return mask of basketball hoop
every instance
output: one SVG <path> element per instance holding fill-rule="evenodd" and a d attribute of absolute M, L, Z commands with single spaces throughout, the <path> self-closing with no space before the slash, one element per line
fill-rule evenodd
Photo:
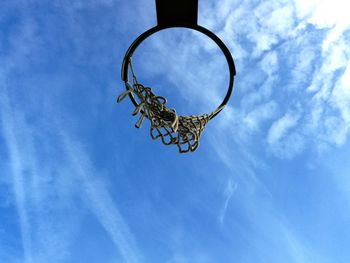
<path fill-rule="evenodd" d="M 122 79 L 125 83 L 126 91 L 121 94 L 117 100 L 118 103 L 128 96 L 136 107 L 132 114 L 133 115 L 141 114 L 135 125 L 138 129 L 146 117 L 151 122 L 150 134 L 153 140 L 160 138 L 164 145 L 177 145 L 180 153 L 194 152 L 198 148 L 200 137 L 207 123 L 219 113 L 226 105 L 231 95 L 233 89 L 234 77 L 236 73 L 234 62 L 232 57 L 228 49 L 222 41 L 213 33 L 207 29 L 197 24 L 198 4 L 198 0 L 156 0 L 157 17 L 158 25 L 148 30 L 139 36 L 130 46 L 125 55 L 122 66 Z M 131 58 L 137 47 L 147 38 L 153 34 L 162 30 L 175 27 L 186 28 L 200 32 L 210 38 L 219 46 L 225 57 L 229 67 L 230 76 L 228 90 L 221 104 L 212 112 L 208 114 L 185 116 L 178 116 L 175 109 L 166 107 L 167 100 L 164 97 L 154 94 L 151 88 L 145 87 L 138 82 L 132 66 Z M 129 68 L 132 74 L 132 85 L 129 81 Z"/>

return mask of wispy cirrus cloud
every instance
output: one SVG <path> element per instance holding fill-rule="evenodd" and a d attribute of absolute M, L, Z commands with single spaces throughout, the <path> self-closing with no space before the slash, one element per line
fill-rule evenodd
<path fill-rule="evenodd" d="M 0 88 L 1 95 L 0 100 L 0 106 L 1 104 L 0 112 L 1 128 L 4 138 L 7 143 L 11 162 L 11 167 L 12 185 L 18 216 L 24 254 L 24 261 L 29 263 L 33 262 L 32 248 L 31 225 L 29 221 L 28 209 L 26 199 L 25 185 L 26 185 L 24 174 L 24 165 L 20 154 L 21 148 L 18 139 L 14 133 L 16 129 L 14 122 L 15 117 L 13 112 L 11 110 L 8 99 L 4 90 L 4 84 L 2 81 Z"/>
<path fill-rule="evenodd" d="M 6 87 L 1 86 L 1 129 L 6 145 L 8 157 L 7 165 L 8 169 L 1 176 L 5 176 L 7 185 L 13 188 L 13 196 L 10 200 L 16 200 L 8 205 L 15 208 L 18 214 L 18 222 L 20 227 L 22 250 L 18 248 L 16 254 L 12 254 L 12 259 L 14 263 L 16 258 L 23 258 L 19 261 L 28 262 L 46 262 L 48 258 L 53 258 L 52 262 L 61 262 L 69 256 L 69 247 L 72 241 L 77 220 L 77 216 L 72 213 L 68 213 L 66 209 L 70 208 L 74 210 L 75 204 L 71 200 L 73 194 L 69 191 L 71 182 L 71 178 L 65 178 L 65 170 L 61 167 L 63 169 L 58 169 L 57 159 L 49 161 L 47 157 L 43 158 L 40 152 L 48 149 L 42 143 L 39 149 L 36 145 L 40 144 L 44 135 L 42 127 L 35 128 L 27 122 L 27 116 L 18 108 L 13 107 L 13 102 L 9 99 Z M 66 210 L 65 217 L 69 221 L 61 221 L 61 212 Z M 4 236 L 4 242 L 10 237 Z M 52 155 L 54 151 L 50 145 Z"/>
<path fill-rule="evenodd" d="M 229 178 L 228 181 L 226 188 L 224 192 L 225 200 L 223 207 L 219 216 L 219 220 L 221 224 L 223 224 L 227 208 L 232 197 L 237 189 L 238 185 L 234 182 L 232 178 Z"/>
<path fill-rule="evenodd" d="M 94 169 L 86 154 L 76 141 L 71 140 L 68 135 L 57 132 L 63 143 L 63 154 L 69 158 L 62 160 L 46 156 L 44 166 L 38 151 L 43 151 L 34 147 L 39 143 L 38 139 L 42 134 L 43 130 L 38 127 L 33 127 L 25 121 L 25 116 L 18 108 L 14 111 L 7 96 L 6 90 L 2 87 L 1 91 L 1 128 L 7 145 L 12 179 L 8 179 L 12 186 L 18 215 L 24 254 L 23 262 L 46 262 L 48 258 L 55 257 L 54 262 L 59 262 L 71 256 L 69 248 L 73 243 L 75 233 L 74 229 L 83 211 L 75 207 L 76 203 L 72 200 L 78 195 L 82 200 L 86 200 L 85 205 L 96 217 L 108 234 L 123 258 L 123 262 L 140 262 L 140 254 L 132 234 L 109 193 L 102 178 L 97 177 L 98 172 Z M 51 141 L 49 147 L 53 155 L 55 145 L 61 141 Z M 62 217 L 61 211 L 65 211 L 65 221 L 57 220 Z M 78 212 L 75 216 L 73 211 Z M 60 172 L 51 173 L 56 170 Z M 63 230 L 57 232 L 58 228 Z M 52 202 L 56 205 L 51 206 Z M 52 220 L 55 216 L 56 220 Z"/>
<path fill-rule="evenodd" d="M 300 117 L 300 113 L 296 112 L 287 112 L 284 116 L 274 122 L 270 128 L 268 132 L 267 141 L 271 148 L 272 152 L 281 156 L 292 157 L 296 154 L 301 152 L 304 147 L 304 143 L 303 138 L 296 133 L 290 132 L 297 126 Z M 287 139 L 286 136 L 290 136 Z"/>
<path fill-rule="evenodd" d="M 83 235 L 79 227 L 86 211 L 90 211 L 104 229 L 124 262 L 140 262 L 141 257 L 132 234 L 105 185 L 104 179 L 96 176 L 98 172 L 89 159 L 88 154 L 83 151 L 77 142 L 71 140 L 69 132 L 62 135 L 54 123 L 64 115 L 60 110 L 55 97 L 51 94 L 59 91 L 52 87 L 53 83 L 47 83 L 41 78 L 39 84 L 40 88 L 28 86 L 26 82 L 30 79 L 43 77 L 46 71 L 34 72 L 29 78 L 25 74 L 33 67 L 37 67 L 52 54 L 40 48 L 51 43 L 51 35 L 43 34 L 47 28 L 40 28 L 38 18 L 24 12 L 17 17 L 19 22 L 9 29 L 10 35 L 5 35 L 7 45 L 0 46 L 0 52 L 2 56 L 3 66 L 0 70 L 0 133 L 5 144 L 1 146 L 7 157 L 6 163 L 1 163 L 7 168 L 4 173 L 4 183 L 6 187 L 12 187 L 14 203 L 10 200 L 8 206 L 12 207 L 18 212 L 18 223 L 20 230 L 20 246 L 15 253 L 10 251 L 11 247 L 1 252 L 1 259 L 5 259 L 7 254 L 11 254 L 11 262 L 16 262 L 16 257 L 21 262 L 65 262 L 74 258 L 78 252 L 74 251 L 75 242 Z M 72 6 L 65 6 L 65 16 L 68 20 L 72 18 L 77 9 L 86 8 L 82 2 Z M 86 42 L 77 37 L 72 39 L 73 49 L 86 46 Z M 77 26 L 72 24 L 67 33 L 76 32 L 78 36 L 84 37 L 84 32 Z M 63 81 L 56 81 L 57 88 L 65 89 Z M 18 9 L 29 11 L 33 6 L 29 4 Z M 11 237 L 1 235 L 1 242 L 7 242 Z M 26 99 L 20 98 L 19 92 L 26 91 Z M 88 8 L 96 7 L 99 3 L 92 1 Z M 42 88 L 47 84 L 48 92 L 42 92 Z M 24 77 L 20 74 L 24 74 L 25 82 L 15 81 Z M 59 75 L 59 71 L 56 67 L 55 74 Z M 64 156 L 70 156 L 72 159 L 65 159 Z M 62 45 L 69 45 L 68 40 Z M 50 27 L 50 21 L 45 26 Z M 106 1 L 107 6 L 112 3 Z M 53 65 L 50 61 L 49 67 Z"/>
<path fill-rule="evenodd" d="M 215 135 L 204 134 L 202 140 L 208 139 L 225 165 L 229 168 L 239 186 L 236 192 L 244 191 L 269 192 L 268 186 L 265 182 L 265 175 L 257 176 L 255 171 L 259 168 L 270 165 L 264 163 L 263 158 L 258 157 L 262 151 L 282 159 L 292 159 L 307 150 L 316 153 L 331 146 L 342 145 L 346 142 L 349 134 L 349 95 L 348 88 L 349 48 L 345 43 L 349 42 L 349 29 L 348 18 L 342 10 L 338 19 L 336 11 L 340 8 L 346 11 L 346 4 L 342 1 L 337 2 L 335 8 L 329 1 L 319 2 L 297 1 L 293 2 L 281 1 L 257 3 L 252 1 L 223 1 L 206 3 L 207 13 L 202 3 L 201 10 L 205 13 L 200 19 L 202 25 L 206 26 L 218 34 L 230 48 L 235 59 L 237 70 L 235 90 L 228 106 L 217 118 L 216 123 L 217 127 L 212 130 Z M 290 262 L 320 261 L 329 262 L 328 258 L 321 259 L 317 256 L 318 250 L 307 243 L 302 234 L 295 233 L 296 226 L 281 219 L 279 214 L 276 218 L 267 216 L 265 223 L 270 226 L 265 230 L 281 237 L 280 241 L 290 258 Z M 271 204 L 256 200 L 257 204 L 252 209 L 261 211 L 257 208 L 268 209 Z M 215 78 L 218 74 L 208 66 L 206 74 Z M 259 225 L 258 221 L 262 220 L 261 214 L 257 213 L 253 223 Z M 181 75 L 173 74 L 173 79 L 181 79 L 185 72 L 180 70 Z M 217 89 L 224 86 L 224 80 L 219 80 Z M 211 95 L 209 98 L 217 101 L 221 99 L 219 92 L 215 100 Z M 271 207 L 269 211 L 275 213 L 278 208 Z M 278 247 L 274 239 L 265 237 Z M 245 203 L 246 199 L 239 196 L 240 201 Z M 164 75 L 170 69 L 164 67 Z M 271 226 L 267 221 L 274 222 Z M 272 227 L 275 222 L 278 227 Z M 179 85 L 180 88 L 189 86 Z"/>
<path fill-rule="evenodd" d="M 347 104 L 348 98 L 343 79 L 347 79 L 349 59 L 349 47 L 345 44 L 349 36 L 350 20 L 343 10 L 347 8 L 343 0 L 336 3 L 328 1 L 298 1 L 292 2 L 280 1 L 265 3 L 226 1 L 222 3 L 214 4 L 215 13 L 210 9 L 201 20 L 206 24 L 216 28 L 217 32 L 231 48 L 236 61 L 238 72 L 236 86 L 240 91 L 233 99 L 240 101 L 240 106 L 236 101 L 235 111 L 229 111 L 233 115 L 231 119 L 239 119 L 242 125 L 236 127 L 235 134 L 240 133 L 247 135 L 247 127 L 258 127 L 253 134 L 257 132 L 262 132 L 266 134 L 266 140 L 272 149 L 281 149 L 273 152 L 277 156 L 290 158 L 302 152 L 304 141 L 313 141 L 310 146 L 318 152 L 320 140 L 325 145 L 340 145 L 344 143 L 348 135 Z M 271 130 L 275 129 L 277 120 L 296 108 L 303 108 L 293 133 L 280 140 L 271 140 Z M 261 123 L 261 116 L 265 116 L 264 111 L 259 114 L 253 114 L 263 104 L 267 105 L 271 102 L 275 103 L 274 111 L 269 110 L 269 116 Z M 218 20 L 217 14 L 224 14 L 224 27 Z M 241 44 L 236 58 L 234 45 L 237 41 Z M 299 141 L 297 149 L 293 149 L 295 141 Z M 254 82 L 245 78 L 246 73 L 249 78 L 255 78 Z M 256 73 L 253 77 L 248 73 L 252 70 Z M 244 119 L 249 120 L 244 126 Z M 270 128 L 264 131 L 267 124 Z M 329 133 L 332 129 L 338 132 Z M 343 98 L 340 104 L 339 97 Z"/>
<path fill-rule="evenodd" d="M 15 263 L 15 258 L 23 258 L 19 261 L 28 262 L 44 262 L 43 258 L 50 257 L 52 252 L 62 251 L 54 259 L 59 261 L 66 257 L 67 245 L 71 240 L 68 236 L 66 231 L 56 232 L 55 228 L 58 229 L 63 226 L 58 222 L 53 223 L 51 217 L 54 213 L 50 207 L 49 202 L 53 200 L 52 192 L 48 191 L 48 182 L 53 178 L 49 175 L 54 166 L 50 167 L 41 165 L 37 147 L 33 146 L 37 143 L 36 139 L 44 134 L 40 128 L 35 128 L 28 124 L 28 117 L 23 110 L 18 107 L 18 100 L 11 99 L 10 90 L 12 95 L 16 93 L 17 89 L 12 89 L 11 75 L 17 74 L 28 67 L 29 58 L 38 48 L 37 44 L 41 42 L 38 37 L 35 23 L 27 16 L 23 16 L 19 23 L 20 24 L 7 39 L 8 47 L 3 47 L 3 66 L 0 72 L 0 91 L 1 129 L 7 151 L 8 159 L 7 165 L 8 169 L 4 174 L 8 186 L 13 186 L 13 198 L 16 202 L 9 204 L 17 210 L 21 236 L 22 250 L 20 247 L 15 255 L 14 253 L 11 258 Z M 71 229 L 66 224 L 65 229 Z M 71 222 L 73 227 L 73 219 Z"/>
<path fill-rule="evenodd" d="M 122 256 L 124 262 L 128 262 L 132 263 L 137 262 L 141 262 L 141 256 L 133 236 L 127 224 L 118 209 L 111 195 L 107 189 L 102 179 L 97 177 L 98 173 L 94 168 L 90 160 L 77 141 L 72 139 L 61 131 L 61 137 L 65 151 L 69 160 L 71 160 L 74 172 L 82 186 L 82 192 L 80 193 L 83 200 L 86 200 L 86 205 L 96 217 L 112 240 Z"/>

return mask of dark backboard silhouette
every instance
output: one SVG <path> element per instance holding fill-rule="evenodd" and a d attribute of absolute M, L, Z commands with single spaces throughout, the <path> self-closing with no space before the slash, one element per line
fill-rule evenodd
<path fill-rule="evenodd" d="M 174 26 L 193 25 L 197 25 L 198 11 L 198 0 L 156 0 L 157 17 L 158 25 L 165 26 L 170 26 L 168 25 Z"/>

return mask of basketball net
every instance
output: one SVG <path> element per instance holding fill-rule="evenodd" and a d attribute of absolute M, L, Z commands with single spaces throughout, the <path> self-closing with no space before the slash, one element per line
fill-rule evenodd
<path fill-rule="evenodd" d="M 164 97 L 155 95 L 152 91 L 150 87 L 145 87 L 138 82 L 132 66 L 131 60 L 130 58 L 129 63 L 132 74 L 133 83 L 132 85 L 127 81 L 125 81 L 126 91 L 124 92 L 118 97 L 117 102 L 120 102 L 129 95 L 133 95 L 137 97 L 139 101 L 132 114 L 134 116 L 141 115 L 135 125 L 136 128 L 140 128 L 145 118 L 149 119 L 151 124 L 150 131 L 151 138 L 155 140 L 160 138 L 164 145 L 177 145 L 179 152 L 182 153 L 194 152 L 198 147 L 201 134 L 212 116 L 215 112 L 211 114 L 206 114 L 195 116 L 179 116 L 174 108 L 167 108 L 166 105 L 167 101 Z"/>

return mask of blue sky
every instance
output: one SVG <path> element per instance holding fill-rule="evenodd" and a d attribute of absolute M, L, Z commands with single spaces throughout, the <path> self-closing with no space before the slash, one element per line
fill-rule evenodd
<path fill-rule="evenodd" d="M 167 147 L 149 137 L 149 124 L 145 122 L 141 129 L 134 129 L 133 107 L 129 100 L 117 105 L 116 98 L 124 89 L 120 76 L 121 61 L 127 48 L 138 35 L 156 24 L 155 6 L 152 0 L 119 1 L 107 0 L 69 0 L 34 1 L 2 1 L 0 13 L 0 262 L 192 262 L 289 262 L 346 263 L 350 261 L 350 166 L 349 162 L 350 102 L 350 22 L 346 0 L 242 1 L 199 1 L 199 23 L 217 34 L 228 46 L 235 60 L 237 71 L 234 91 L 228 106 L 205 128 L 199 149 L 193 154 L 179 155 L 175 147 Z M 134 62 L 139 81 L 169 99 L 168 105 L 173 106 L 182 114 L 204 113 L 213 110 L 225 95 L 228 78 L 224 57 L 213 43 L 202 35 L 188 30 L 172 29 L 150 37 L 135 53 Z"/>

